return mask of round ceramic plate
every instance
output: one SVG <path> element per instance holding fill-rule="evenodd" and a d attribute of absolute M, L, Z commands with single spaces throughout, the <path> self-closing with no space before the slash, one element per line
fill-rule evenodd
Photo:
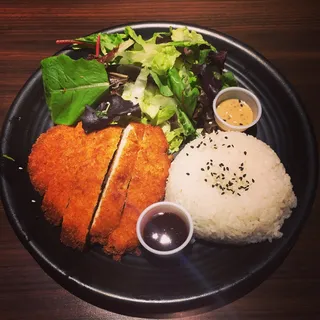
<path fill-rule="evenodd" d="M 40 70 L 36 71 L 22 89 L 12 105 L 3 128 L 0 153 L 10 155 L 15 161 L 2 158 L 1 175 L 2 200 L 9 220 L 20 240 L 45 271 L 54 279 L 72 293 L 91 303 L 110 310 L 126 314 L 153 315 L 191 310 L 207 306 L 214 308 L 231 302 L 254 288 L 270 274 L 281 263 L 292 247 L 311 208 L 315 194 L 318 164 L 315 140 L 311 127 L 301 103 L 287 81 L 260 55 L 253 50 L 230 37 L 214 31 L 188 26 L 201 34 L 219 50 L 224 49 L 228 50 L 226 68 L 234 73 L 240 85 L 252 91 L 262 100 L 263 114 L 253 134 L 271 146 L 279 156 L 291 178 L 298 201 L 298 206 L 282 228 L 283 237 L 271 243 L 267 242 L 240 247 L 234 246 L 224 246 L 197 241 L 186 255 L 179 262 L 158 264 L 144 256 L 139 257 L 126 255 L 120 263 L 103 254 L 98 247 L 84 252 L 75 251 L 61 244 L 59 239 L 60 229 L 51 225 L 45 220 L 41 211 L 41 198 L 31 185 L 26 168 L 29 153 L 38 136 L 52 125 L 45 101 Z M 144 37 L 149 37 L 155 32 L 168 30 L 169 26 L 176 28 L 183 26 L 172 23 L 142 23 L 130 25 Z M 66 50 L 60 51 L 76 58 L 87 53 L 81 51 Z M 111 33 L 123 31 L 124 25 L 102 31 Z"/>

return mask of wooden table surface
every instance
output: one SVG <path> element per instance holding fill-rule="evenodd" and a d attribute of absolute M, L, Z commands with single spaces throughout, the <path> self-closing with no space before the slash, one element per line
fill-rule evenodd
<path fill-rule="evenodd" d="M 126 0 L 105 1 L 92 0 L 64 1 L 56 0 L 10 1 L 0 0 L 0 126 L 2 126 L 7 112 L 18 91 L 30 75 L 38 66 L 41 59 L 50 55 L 59 49 L 55 44 L 55 39 L 76 37 L 115 25 L 141 21 L 174 21 L 194 24 L 224 32 L 253 47 L 273 63 L 287 78 L 295 88 L 304 103 L 315 128 L 316 136 L 320 139 L 320 108 L 318 95 L 320 82 L 320 10 L 319 1 L 308 0 L 300 1 L 269 0 L 199 1 L 134 1 Z M 320 197 L 315 202 L 312 212 L 294 248 L 281 266 L 264 282 L 249 294 L 233 303 L 214 311 L 198 316 L 191 316 L 190 319 L 320 319 L 320 260 L 319 256 L 320 240 Z M 2 207 L 0 207 L 0 318 L 4 320 L 35 319 L 132 319 L 97 308 L 79 299 L 66 291 L 45 274 L 19 242 L 9 224 Z"/>

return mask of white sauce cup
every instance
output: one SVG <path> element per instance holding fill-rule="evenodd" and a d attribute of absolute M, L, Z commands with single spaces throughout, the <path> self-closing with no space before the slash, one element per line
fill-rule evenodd
<path fill-rule="evenodd" d="M 151 205 L 144 210 L 139 217 L 136 226 L 136 230 L 137 236 L 141 244 L 146 250 L 155 255 L 160 256 L 171 256 L 176 254 L 184 249 L 190 242 L 192 238 L 193 234 L 193 222 L 190 214 L 181 206 L 172 202 L 165 201 L 161 202 L 158 202 Z M 183 243 L 178 247 L 172 250 L 164 251 L 156 250 L 151 247 L 144 241 L 143 236 L 143 232 L 146 225 L 154 216 L 162 212 L 169 212 L 175 214 L 181 218 L 185 223 L 187 227 L 188 231 L 188 235 Z"/>
<path fill-rule="evenodd" d="M 262 109 L 261 104 L 259 100 L 256 95 L 255 95 L 250 91 L 246 89 L 238 87 L 230 87 L 220 91 L 216 96 L 213 102 L 213 110 L 215 118 L 216 123 L 222 130 L 227 131 L 239 131 L 241 132 L 246 130 L 255 125 L 260 120 L 262 113 Z M 252 110 L 253 114 L 253 122 L 248 125 L 244 126 L 232 125 L 223 120 L 217 113 L 217 108 L 220 103 L 229 99 L 239 99 L 245 101 L 249 106 Z"/>

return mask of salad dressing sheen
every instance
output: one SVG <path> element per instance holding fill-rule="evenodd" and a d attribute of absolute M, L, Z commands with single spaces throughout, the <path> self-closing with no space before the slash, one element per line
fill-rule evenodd
<path fill-rule="evenodd" d="M 231 125 L 240 126 L 244 126 L 249 125 L 252 121 L 253 123 L 253 114 L 252 110 L 248 104 L 245 101 L 237 99 L 227 99 L 219 104 L 217 108 L 217 114 L 226 122 Z"/>

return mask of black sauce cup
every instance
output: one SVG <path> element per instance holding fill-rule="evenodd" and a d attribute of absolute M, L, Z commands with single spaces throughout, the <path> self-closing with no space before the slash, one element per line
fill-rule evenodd
<path fill-rule="evenodd" d="M 186 248 L 193 238 L 193 222 L 190 214 L 182 206 L 172 202 L 163 201 L 155 203 L 146 208 L 141 214 L 137 222 L 136 229 L 137 236 L 141 244 L 147 253 L 152 256 L 152 255 L 158 258 L 174 258 L 180 255 Z M 187 227 L 188 232 L 187 236 L 185 240 L 181 245 L 176 248 L 171 250 L 163 251 L 157 250 L 151 247 L 144 241 L 143 236 L 144 229 L 146 225 L 153 217 L 162 212 L 169 212 L 175 214 L 183 220 Z"/>

